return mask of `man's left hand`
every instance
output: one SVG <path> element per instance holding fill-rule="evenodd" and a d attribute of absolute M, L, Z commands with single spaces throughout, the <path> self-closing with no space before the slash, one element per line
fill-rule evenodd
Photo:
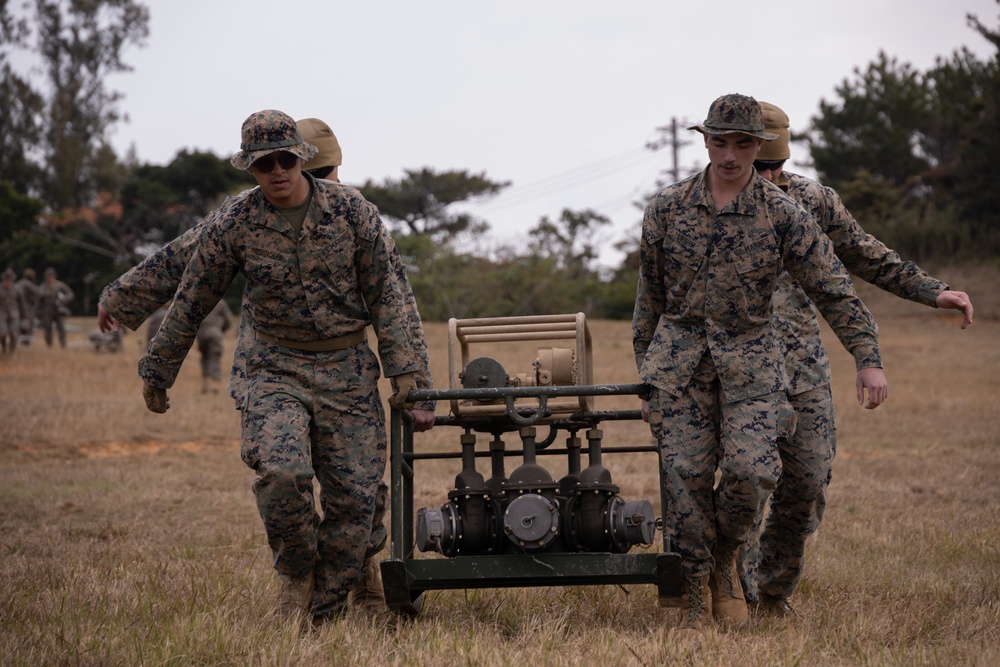
<path fill-rule="evenodd" d="M 434 410 L 427 410 L 415 409 L 410 411 L 414 419 L 413 428 L 414 432 L 419 432 L 431 430 L 434 426 L 435 414 Z"/>
<path fill-rule="evenodd" d="M 871 367 L 859 370 L 856 377 L 856 388 L 859 405 L 863 405 L 867 409 L 875 409 L 888 398 L 888 385 L 886 377 L 881 368 Z M 865 393 L 867 389 L 867 402 L 865 402 Z"/>
<path fill-rule="evenodd" d="M 408 399 L 409 392 L 416 389 L 416 379 L 412 372 L 393 377 L 396 389 L 395 393 L 389 398 L 388 402 L 391 407 L 398 409 L 404 409 L 410 406 Z"/>

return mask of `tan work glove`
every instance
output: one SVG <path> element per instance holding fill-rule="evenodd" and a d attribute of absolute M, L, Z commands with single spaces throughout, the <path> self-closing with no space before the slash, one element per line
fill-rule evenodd
<path fill-rule="evenodd" d="M 144 382 L 142 392 L 147 408 L 154 413 L 165 413 L 169 408 L 169 399 L 167 395 L 166 389 L 152 386 L 148 383 Z"/>
<path fill-rule="evenodd" d="M 388 402 L 391 407 L 398 409 L 404 409 L 411 405 L 407 400 L 410 391 L 416 389 L 416 380 L 413 373 L 406 373 L 393 378 L 396 387 L 396 391 L 390 398 Z"/>

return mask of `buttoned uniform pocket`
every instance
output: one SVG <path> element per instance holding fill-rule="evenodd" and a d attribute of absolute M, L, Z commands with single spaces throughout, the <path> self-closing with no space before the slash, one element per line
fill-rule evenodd
<path fill-rule="evenodd" d="M 307 244 L 302 245 L 299 250 L 300 270 L 314 318 L 328 326 L 333 326 L 347 319 L 366 319 L 366 311 L 358 283 L 358 270 L 355 262 L 357 243 L 352 229 L 332 225 L 313 229 Z"/>
<path fill-rule="evenodd" d="M 668 229 L 662 241 L 663 261 L 663 280 L 668 300 L 676 302 L 683 299 L 690 289 L 696 275 L 708 253 L 708 247 L 704 242 L 694 239 L 680 230 L 674 229 Z"/>
<path fill-rule="evenodd" d="M 314 257 L 314 268 L 326 274 L 326 281 L 335 286 L 353 285 L 356 281 L 355 276 L 356 272 L 355 257 L 358 248 L 355 236 L 351 229 L 345 230 L 317 230 L 312 237 L 311 253 Z"/>
<path fill-rule="evenodd" d="M 762 236 L 761 238 L 737 248 L 732 257 L 731 262 L 742 293 L 744 307 L 747 314 L 757 320 L 770 318 L 771 300 L 781 268 L 777 246 L 772 236 Z"/>
<path fill-rule="evenodd" d="M 287 301 L 290 288 L 298 281 L 292 270 L 293 261 L 279 256 L 272 251 L 256 251 L 252 247 L 247 255 L 243 267 L 247 282 L 245 297 L 251 304 L 248 310 L 253 316 L 255 322 L 274 318 L 273 313 L 265 317 L 258 311 L 271 309 Z"/>
<path fill-rule="evenodd" d="M 285 284 L 290 268 L 287 259 L 269 253 L 251 248 L 248 252 L 244 264 L 244 270 L 248 279 L 262 285 L 277 284 Z"/>

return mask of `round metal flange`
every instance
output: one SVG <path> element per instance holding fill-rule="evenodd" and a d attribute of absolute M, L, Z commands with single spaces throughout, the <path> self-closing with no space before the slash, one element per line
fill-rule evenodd
<path fill-rule="evenodd" d="M 460 376 L 463 387 L 467 389 L 497 388 L 506 386 L 508 378 L 506 371 L 498 361 L 489 357 L 480 357 L 470 360 Z"/>
<path fill-rule="evenodd" d="M 537 550 L 546 548 L 558 536 L 559 526 L 558 504 L 540 495 L 531 493 L 521 495 L 510 502 L 504 515 L 504 530 L 510 540 L 525 550 Z"/>

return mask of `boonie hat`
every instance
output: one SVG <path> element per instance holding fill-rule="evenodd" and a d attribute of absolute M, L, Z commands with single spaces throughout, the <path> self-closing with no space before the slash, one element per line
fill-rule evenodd
<path fill-rule="evenodd" d="M 13 281 L 16 277 L 16 275 L 12 268 L 8 267 L 3 271 L 2 276 L 2 280 L 9 280 Z"/>
<path fill-rule="evenodd" d="M 327 167 L 336 167 L 342 165 L 342 150 L 338 141 L 330 127 L 322 120 L 315 118 L 308 118 L 297 121 L 296 124 L 302 136 L 303 140 L 315 146 L 319 150 L 314 157 L 308 161 L 307 168 L 311 170 Z"/>
<path fill-rule="evenodd" d="M 293 119 L 283 112 L 275 110 L 265 110 L 254 113 L 244 121 L 241 131 L 241 150 L 232 156 L 230 162 L 237 169 L 246 170 L 257 160 L 269 154 L 281 151 L 288 152 L 308 162 L 318 153 L 316 147 L 304 141 Z"/>
<path fill-rule="evenodd" d="M 784 111 L 772 104 L 762 101 L 758 103 L 761 107 L 764 126 L 764 130 L 777 134 L 777 139 L 763 144 L 758 152 L 757 160 L 772 161 L 790 159 L 790 143 L 789 118 Z"/>
<path fill-rule="evenodd" d="M 702 125 L 696 125 L 688 128 L 709 135 L 722 135 L 736 133 L 742 133 L 769 141 L 776 139 L 778 135 L 770 133 L 765 131 L 762 114 L 760 106 L 754 98 L 739 94 L 727 94 L 716 99 L 710 107 L 707 118 Z"/>
<path fill-rule="evenodd" d="M 51 267 L 47 267 L 44 272 L 44 276 L 46 277 L 51 276 L 56 276 L 57 274 L 55 268 Z"/>

